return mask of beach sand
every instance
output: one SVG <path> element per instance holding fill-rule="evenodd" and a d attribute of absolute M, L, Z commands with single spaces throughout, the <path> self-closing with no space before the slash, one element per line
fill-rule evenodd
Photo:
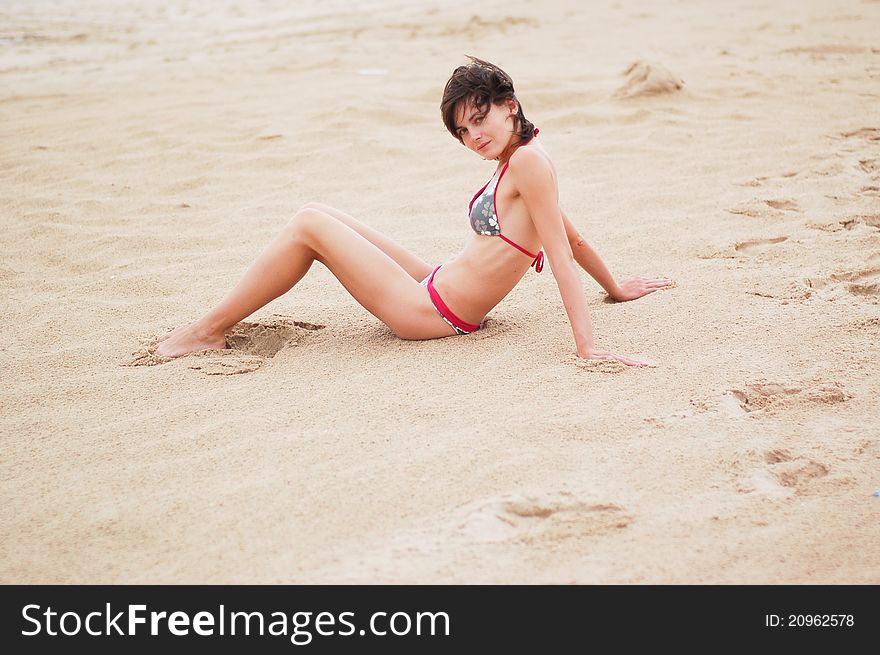
<path fill-rule="evenodd" d="M 880 345 L 880 1 L 680 2 L 371 1 L 366 3 L 232 2 L 4 2 L 0 12 L 0 243 L 2 249 L 0 583 L 880 583 Z M 299 285 L 238 326 L 231 351 L 203 353 L 156 365 L 148 350 L 160 335 L 198 317 L 218 301 L 304 202 L 321 201 L 359 217 L 434 264 L 455 256 L 469 235 L 466 204 L 495 168 L 449 138 L 438 114 L 443 85 L 469 53 L 507 69 L 559 172 L 560 204 L 616 275 L 670 276 L 677 286 L 630 303 L 613 304 L 586 274 L 584 281 L 598 346 L 653 360 L 657 369 L 596 366 L 576 358 L 571 330 L 551 271 L 529 273 L 475 335 L 424 342 L 402 342 L 350 297 L 327 269 L 317 263 Z"/>

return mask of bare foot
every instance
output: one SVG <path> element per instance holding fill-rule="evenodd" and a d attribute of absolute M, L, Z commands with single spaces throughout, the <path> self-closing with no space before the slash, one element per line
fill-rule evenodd
<path fill-rule="evenodd" d="M 161 339 L 155 351 L 158 356 L 170 358 L 179 357 L 186 354 L 203 350 L 214 349 L 223 349 L 227 348 L 225 335 L 212 333 L 204 331 L 195 323 L 177 328 L 165 337 Z"/>

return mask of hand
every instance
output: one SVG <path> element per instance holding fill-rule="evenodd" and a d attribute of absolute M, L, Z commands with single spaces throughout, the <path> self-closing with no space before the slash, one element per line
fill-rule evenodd
<path fill-rule="evenodd" d="M 589 350 L 584 353 L 578 352 L 578 356 L 590 360 L 619 361 L 625 365 L 639 367 L 655 367 L 656 365 L 646 362 L 638 360 L 622 355 L 608 351 Z"/>
<path fill-rule="evenodd" d="M 614 301 L 621 302 L 633 300 L 656 291 L 673 285 L 675 283 L 671 279 L 665 278 L 649 278 L 639 276 L 623 279 L 617 286 L 615 293 L 609 293 L 609 295 Z"/>

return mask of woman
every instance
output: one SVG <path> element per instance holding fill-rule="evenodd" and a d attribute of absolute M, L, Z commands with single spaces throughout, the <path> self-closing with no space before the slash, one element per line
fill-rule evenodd
<path fill-rule="evenodd" d="M 541 272 L 545 250 L 573 330 L 577 354 L 586 359 L 617 360 L 629 365 L 644 366 L 644 362 L 595 348 L 588 310 L 575 260 L 617 301 L 632 300 L 672 284 L 670 279 L 631 278 L 617 284 L 597 254 L 580 236 L 559 206 L 555 167 L 537 138 L 539 130 L 525 118 L 510 77 L 495 65 L 472 57 L 470 65 L 458 67 L 447 83 L 440 108 L 446 127 L 461 143 L 485 159 L 499 161 L 493 178 L 474 196 L 470 206 L 470 222 L 474 232 L 460 255 L 435 268 L 378 232 L 337 209 L 313 202 L 302 207 L 220 303 L 200 320 L 175 330 L 157 345 L 156 354 L 171 358 L 200 350 L 226 348 L 225 331 L 289 289 L 305 275 L 315 260 L 325 264 L 357 301 L 402 339 L 425 340 L 477 331 L 484 316 L 510 292 L 531 266 Z"/>

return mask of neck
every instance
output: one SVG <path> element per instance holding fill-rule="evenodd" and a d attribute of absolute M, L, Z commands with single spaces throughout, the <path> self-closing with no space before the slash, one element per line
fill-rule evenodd
<path fill-rule="evenodd" d="M 512 137 L 510 142 L 506 148 L 497 159 L 500 165 L 508 162 L 513 153 L 521 144 L 521 138 L 515 133 Z"/>

